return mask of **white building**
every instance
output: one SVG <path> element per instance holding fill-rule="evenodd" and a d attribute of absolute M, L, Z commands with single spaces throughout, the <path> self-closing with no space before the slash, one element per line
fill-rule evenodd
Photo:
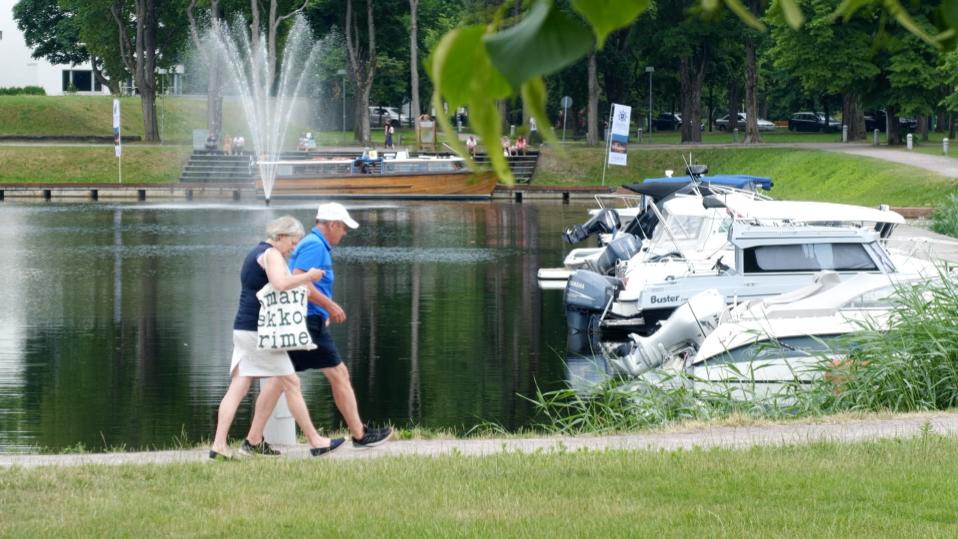
<path fill-rule="evenodd" d="M 76 93 L 89 95 L 108 94 L 109 90 L 98 83 L 93 75 L 91 63 L 87 62 L 76 66 L 52 64 L 44 59 L 35 59 L 31 57 L 32 51 L 25 43 L 23 34 L 18 28 L 13 16 L 13 7 L 19 0 L 0 0 L 0 88 L 12 87 L 35 86 L 42 87 L 48 95 L 63 95 L 69 89 L 76 88 Z"/>

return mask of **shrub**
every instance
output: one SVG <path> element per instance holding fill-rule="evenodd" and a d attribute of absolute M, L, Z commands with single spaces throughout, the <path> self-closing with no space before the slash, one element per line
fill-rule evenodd
<path fill-rule="evenodd" d="M 43 96 L 47 94 L 42 87 L 36 86 L 26 86 L 24 87 L 12 87 L 0 88 L 0 95 L 39 95 Z"/>
<path fill-rule="evenodd" d="M 958 237 L 958 193 L 950 193 L 941 204 L 936 207 L 933 216 L 933 222 L 931 228 L 936 232 L 954 237 Z"/>

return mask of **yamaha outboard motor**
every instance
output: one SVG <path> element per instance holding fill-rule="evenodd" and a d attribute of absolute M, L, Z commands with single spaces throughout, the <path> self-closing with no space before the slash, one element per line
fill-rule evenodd
<path fill-rule="evenodd" d="M 597 214 L 581 225 L 575 225 L 564 232 L 564 239 L 570 244 L 575 244 L 595 234 L 608 233 L 612 233 L 620 227 L 621 223 L 618 213 L 611 209 L 606 208 L 599 211 Z"/>
<path fill-rule="evenodd" d="M 597 341 L 599 317 L 610 304 L 620 284 L 618 279 L 604 276 L 588 270 L 576 270 L 569 279 L 564 292 L 568 332 L 567 347 L 570 354 L 589 354 L 597 350 Z"/>
<path fill-rule="evenodd" d="M 627 261 L 640 251 L 642 243 L 637 237 L 630 234 L 625 234 L 609 243 L 595 261 L 594 266 L 595 271 L 603 275 L 609 274 L 615 267 L 619 261 Z"/>

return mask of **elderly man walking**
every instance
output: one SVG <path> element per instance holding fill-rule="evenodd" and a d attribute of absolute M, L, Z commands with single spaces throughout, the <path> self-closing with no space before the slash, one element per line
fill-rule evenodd
<path fill-rule="evenodd" d="M 311 267 L 324 270 L 323 277 L 310 285 L 307 325 L 316 349 L 308 351 L 294 351 L 289 354 L 296 371 L 319 368 L 330 382 L 335 403 L 344 419 L 351 434 L 353 445 L 357 447 L 374 447 L 386 442 L 392 435 L 392 428 L 370 428 L 361 421 L 354 391 L 351 385 L 347 368 L 340 356 L 327 327 L 331 323 L 343 323 L 347 317 L 342 307 L 333 300 L 333 286 L 335 275 L 333 268 L 332 248 L 339 244 L 349 229 L 356 229 L 360 225 L 351 218 L 346 208 L 338 203 L 326 203 L 319 206 L 316 216 L 316 226 L 302 239 L 290 258 L 290 269 L 295 274 L 307 272 Z M 255 413 L 250 432 L 251 439 L 260 439 L 267 419 L 280 395 L 281 389 L 279 383 L 265 388 L 257 401 Z"/>

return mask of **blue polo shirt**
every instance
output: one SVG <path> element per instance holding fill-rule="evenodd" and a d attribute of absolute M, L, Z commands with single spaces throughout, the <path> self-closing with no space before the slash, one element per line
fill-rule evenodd
<path fill-rule="evenodd" d="M 300 242 L 290 257 L 289 267 L 292 272 L 297 269 L 305 271 L 315 267 L 326 271 L 321 280 L 313 282 L 319 291 L 331 299 L 333 298 L 333 289 L 334 275 L 331 252 L 332 248 L 319 230 L 314 227 Z M 329 320 L 329 313 L 318 305 L 312 302 L 308 303 L 307 316 L 319 315 L 325 320 Z"/>

